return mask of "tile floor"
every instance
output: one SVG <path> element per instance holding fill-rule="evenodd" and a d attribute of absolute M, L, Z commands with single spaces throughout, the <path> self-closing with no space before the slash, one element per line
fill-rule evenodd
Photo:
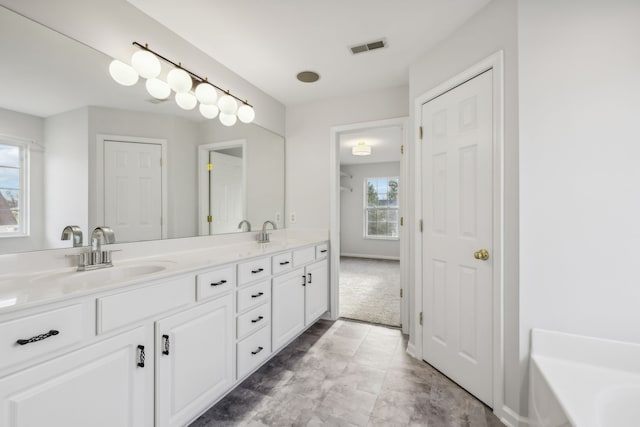
<path fill-rule="evenodd" d="M 414 359 L 405 354 L 406 340 L 398 330 L 365 323 L 342 320 L 332 322 L 320 320 L 191 425 L 191 427 L 236 426 L 363 426 L 494 427 L 503 426 L 486 406 L 427 364 Z"/>

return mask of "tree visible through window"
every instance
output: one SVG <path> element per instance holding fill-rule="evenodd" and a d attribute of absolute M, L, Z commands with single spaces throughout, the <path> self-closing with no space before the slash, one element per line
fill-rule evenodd
<path fill-rule="evenodd" d="M 393 239 L 398 238 L 399 180 L 398 177 L 382 177 L 380 178 L 365 178 L 365 185 L 366 194 L 365 203 L 365 238 L 370 238 Z"/>
<path fill-rule="evenodd" d="M 25 234 L 26 226 L 25 228 L 26 214 L 24 211 L 25 187 L 25 181 L 24 177 L 26 164 L 25 159 L 25 149 L 23 145 L 15 145 L 4 141 L 0 141 L 0 236 Z"/>

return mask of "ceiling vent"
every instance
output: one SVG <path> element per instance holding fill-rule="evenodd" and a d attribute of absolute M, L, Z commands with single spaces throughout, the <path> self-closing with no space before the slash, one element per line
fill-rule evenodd
<path fill-rule="evenodd" d="M 386 47 L 387 44 L 385 39 L 382 39 L 374 41 L 358 45 L 352 46 L 349 48 L 352 54 L 357 54 L 366 52 Z"/>

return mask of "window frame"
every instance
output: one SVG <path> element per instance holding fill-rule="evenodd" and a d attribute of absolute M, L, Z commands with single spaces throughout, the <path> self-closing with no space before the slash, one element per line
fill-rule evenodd
<path fill-rule="evenodd" d="M 398 204 L 396 208 L 384 207 L 385 208 L 378 207 L 372 208 L 375 209 L 381 209 L 389 211 L 395 210 L 397 213 L 396 217 L 397 231 L 397 236 L 368 235 L 368 222 L 367 213 L 368 209 L 372 209 L 368 207 L 368 184 L 369 180 L 377 180 L 384 179 L 388 182 L 395 179 L 398 183 L 398 188 L 400 184 L 400 180 L 399 176 L 376 176 L 374 177 L 365 177 L 363 183 L 363 239 L 368 240 L 379 240 L 396 241 L 400 239 L 400 202 L 399 198 L 400 194 L 398 190 Z"/>
<path fill-rule="evenodd" d="M 19 187 L 18 191 L 19 197 L 18 209 L 20 217 L 19 226 L 19 230 L 12 232 L 0 232 L 0 239 L 7 238 L 26 237 L 30 237 L 30 182 L 29 178 L 30 162 L 30 141 L 21 140 L 3 135 L 0 135 L 0 145 L 18 147 L 20 151 L 19 166 L 20 164 L 19 183 Z"/>

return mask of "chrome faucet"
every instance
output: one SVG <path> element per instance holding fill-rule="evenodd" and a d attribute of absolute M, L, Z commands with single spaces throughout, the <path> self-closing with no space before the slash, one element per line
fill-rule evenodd
<path fill-rule="evenodd" d="M 262 231 L 258 233 L 257 238 L 258 243 L 268 243 L 270 240 L 270 235 L 267 231 L 267 225 L 270 224 L 275 231 L 277 228 L 276 224 L 272 221 L 268 220 L 263 223 Z"/>
<path fill-rule="evenodd" d="M 242 220 L 238 225 L 238 229 L 242 230 L 244 224 L 248 225 L 247 226 L 247 231 L 250 232 L 251 232 L 251 225 L 249 221 L 247 220 Z"/>
<path fill-rule="evenodd" d="M 115 243 L 115 233 L 110 227 L 104 226 L 99 226 L 94 229 L 91 235 L 91 251 L 80 254 L 78 267 L 78 271 L 85 271 L 103 268 L 112 267 L 111 250 L 102 250 L 102 245 L 106 245 Z"/>
<path fill-rule="evenodd" d="M 62 230 L 61 240 L 73 240 L 73 247 L 82 247 L 83 241 L 83 235 L 82 231 L 80 227 L 76 225 L 68 225 Z"/>

